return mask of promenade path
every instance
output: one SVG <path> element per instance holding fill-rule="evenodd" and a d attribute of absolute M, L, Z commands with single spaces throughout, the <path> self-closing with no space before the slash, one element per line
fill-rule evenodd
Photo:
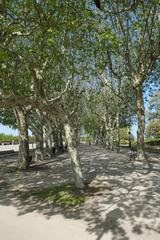
<path fill-rule="evenodd" d="M 0 238 L 3 240 L 54 240 L 145 240 L 160 240 L 160 156 L 156 156 L 155 161 L 145 164 L 129 159 L 126 153 L 112 153 L 108 152 L 102 148 L 94 145 L 88 146 L 82 144 L 79 148 L 81 157 L 83 173 L 85 179 L 93 179 L 93 183 L 99 190 L 96 192 L 82 205 L 65 210 L 61 208 L 42 202 L 33 201 L 33 199 L 22 200 L 16 195 L 17 191 L 29 191 L 34 189 L 73 181 L 71 172 L 70 161 L 68 154 L 62 154 L 51 160 L 46 160 L 38 166 L 33 165 L 31 169 L 25 172 L 18 172 L 6 173 L 7 166 L 15 165 L 17 155 L 0 158 Z"/>

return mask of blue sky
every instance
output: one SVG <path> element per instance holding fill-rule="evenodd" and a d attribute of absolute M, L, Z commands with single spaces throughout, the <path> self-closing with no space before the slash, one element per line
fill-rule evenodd
<path fill-rule="evenodd" d="M 3 133 L 11 135 L 18 135 L 18 131 L 16 130 L 14 130 L 8 127 L 9 126 L 5 126 L 1 124 L 0 125 L 0 133 Z"/>

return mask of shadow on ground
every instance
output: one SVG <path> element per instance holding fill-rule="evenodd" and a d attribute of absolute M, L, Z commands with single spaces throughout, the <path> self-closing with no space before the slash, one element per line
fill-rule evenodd
<path fill-rule="evenodd" d="M 5 173 L 4 170 L 7 164 L 14 164 L 17 156 L 5 158 L 0 160 L 1 169 L 0 182 L 0 205 L 14 205 L 18 210 L 19 215 L 25 214 L 31 212 L 36 211 L 42 214 L 47 218 L 57 214 L 62 214 L 65 218 L 80 219 L 86 222 L 86 230 L 95 236 L 95 240 L 102 240 L 107 233 L 108 239 L 117 240 L 127 240 L 132 239 L 132 236 L 142 236 L 150 232 L 159 236 L 153 240 L 160 239 L 160 164 L 158 163 L 143 164 L 129 160 L 125 154 L 110 153 L 99 147 L 95 146 L 80 146 L 80 151 L 83 171 L 85 179 L 93 179 L 94 184 L 101 186 L 99 192 L 93 193 L 84 204 L 67 209 L 54 206 L 46 202 L 31 197 L 26 199 L 22 198 L 19 193 L 27 193 L 30 191 L 53 185 L 58 185 L 73 182 L 70 161 L 66 153 L 54 159 L 45 162 L 38 166 L 33 166 L 28 172 L 21 172 Z"/>

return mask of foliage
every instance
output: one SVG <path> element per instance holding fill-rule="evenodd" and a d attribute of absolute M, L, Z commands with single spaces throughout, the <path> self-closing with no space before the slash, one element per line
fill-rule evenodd
<path fill-rule="evenodd" d="M 29 117 L 30 128 L 34 129 L 35 133 L 43 132 L 42 126 L 47 125 L 44 119 L 51 118 L 52 125 L 61 126 L 62 133 L 64 125 L 70 123 L 73 129 L 71 135 L 75 135 L 83 125 L 86 132 L 91 135 L 104 145 L 113 149 L 113 144 L 119 145 L 119 130 L 123 127 L 131 127 L 133 117 L 137 111 L 139 145 L 143 153 L 144 127 L 144 115 L 143 92 L 146 81 L 156 70 L 156 65 L 159 54 L 159 38 L 158 1 L 135 1 L 134 8 L 130 8 L 129 1 L 102 1 L 101 6 L 96 9 L 95 1 L 89 0 L 76 1 L 72 0 L 65 1 L 57 0 L 37 1 L 1 1 L 0 28 L 1 33 L 0 40 L 0 95 L 2 108 L 8 108 L 23 107 L 25 111 L 26 123 Z M 1 122 L 16 128 L 15 120 L 12 109 L 11 114 L 7 112 L 1 114 L 0 118 Z M 126 133 L 121 133 L 122 141 L 127 141 Z M 75 136 L 70 136 L 75 141 Z M 36 115 L 37 110 L 40 114 Z M 72 147 L 76 146 L 73 142 Z"/>
<path fill-rule="evenodd" d="M 149 104 L 149 109 L 147 113 L 147 115 L 149 122 L 150 120 L 159 119 L 160 121 L 160 91 L 156 91 L 150 99 Z"/>
<path fill-rule="evenodd" d="M 13 141 L 18 142 L 19 140 L 19 136 L 8 135 L 3 133 L 0 133 L 0 141 Z M 29 140 L 30 142 L 34 141 L 34 137 L 33 136 L 29 136 Z"/>
<path fill-rule="evenodd" d="M 18 141 L 19 139 L 19 137 L 18 136 L 8 135 L 1 133 L 0 134 L 0 141 Z"/>
<path fill-rule="evenodd" d="M 146 127 L 146 136 L 150 138 L 160 138 L 160 120 L 152 120 Z"/>
<path fill-rule="evenodd" d="M 18 128 L 17 127 L 16 119 L 12 109 L 3 109 L 2 111 L 1 109 L 0 116 L 0 123 L 4 125 L 8 126 L 14 129 Z"/>
<path fill-rule="evenodd" d="M 145 139 L 145 149 L 147 152 L 160 154 L 160 139 L 147 139 L 149 138 Z M 134 141 L 131 146 L 132 146 L 132 150 L 135 151 L 136 151 L 137 147 L 137 143 L 138 142 Z"/>
<path fill-rule="evenodd" d="M 127 128 L 121 128 L 120 131 L 120 143 L 123 144 L 128 144 L 129 142 L 129 129 Z M 130 135 L 131 139 L 132 142 L 134 139 L 134 137 L 131 133 L 131 137 Z"/>
<path fill-rule="evenodd" d="M 88 143 L 92 141 L 92 138 L 90 137 L 82 137 L 80 138 L 81 142 L 83 142 Z"/>
<path fill-rule="evenodd" d="M 154 138 L 148 138 L 146 139 L 145 140 L 145 144 L 147 144 L 151 146 L 160 146 L 160 138 L 155 139 L 157 138 L 152 139 Z"/>

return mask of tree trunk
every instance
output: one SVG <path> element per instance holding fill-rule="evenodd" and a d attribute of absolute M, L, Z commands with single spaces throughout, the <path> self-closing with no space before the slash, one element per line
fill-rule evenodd
<path fill-rule="evenodd" d="M 50 157 L 53 157 L 54 156 L 53 151 L 52 147 L 53 148 L 52 143 L 53 145 L 53 142 L 51 137 L 52 136 L 47 134 L 45 141 L 46 147 L 45 145 L 46 150 L 46 154 Z"/>
<path fill-rule="evenodd" d="M 43 161 L 44 159 L 43 139 L 43 129 L 41 126 L 35 134 L 36 149 L 35 150 L 35 156 L 34 158 L 35 162 Z"/>
<path fill-rule="evenodd" d="M 105 141 L 106 149 L 110 149 L 109 135 L 109 128 L 107 120 L 105 118 Z"/>
<path fill-rule="evenodd" d="M 76 137 L 76 141 L 78 146 L 80 143 L 80 129 L 78 128 L 77 127 L 75 131 Z"/>
<path fill-rule="evenodd" d="M 105 127 L 103 124 L 100 128 L 100 132 L 99 136 L 100 140 L 100 144 L 104 147 L 106 147 L 106 143 L 105 134 Z"/>
<path fill-rule="evenodd" d="M 116 130 L 115 128 L 116 134 L 115 133 L 116 136 L 116 148 L 118 153 L 120 150 L 120 113 L 121 112 L 117 111 L 116 118 Z"/>
<path fill-rule="evenodd" d="M 144 143 L 144 139 L 145 123 L 145 113 L 144 104 L 143 95 L 143 91 L 142 87 L 137 87 L 136 90 L 136 97 L 137 113 L 138 126 L 137 133 L 137 159 L 142 161 L 145 160 L 145 156 Z"/>
<path fill-rule="evenodd" d="M 71 163 L 74 176 L 75 184 L 76 187 L 81 189 L 84 188 L 85 184 L 84 186 L 82 172 L 80 164 L 80 160 L 76 146 L 76 142 L 74 129 L 69 123 L 65 123 L 64 126 L 66 137 L 67 142 L 68 146 L 68 150 L 71 158 Z"/>
<path fill-rule="evenodd" d="M 54 155 L 55 154 L 59 151 L 58 147 L 59 149 L 59 142 L 58 135 L 57 131 L 52 131 L 53 141 L 54 149 L 55 151 Z"/>
<path fill-rule="evenodd" d="M 62 130 L 60 129 L 58 136 L 58 149 L 57 147 L 58 153 L 63 153 L 64 151 L 64 146 L 63 141 Z"/>
<path fill-rule="evenodd" d="M 109 129 L 108 127 L 109 133 L 109 150 L 112 151 L 114 150 L 114 142 L 113 139 L 114 141 L 113 137 L 114 131 L 113 130 L 112 123 L 112 119 L 109 117 L 108 125 Z"/>
<path fill-rule="evenodd" d="M 15 113 L 17 120 L 18 127 L 19 133 L 19 155 L 18 159 L 17 166 L 19 169 L 24 170 L 28 168 L 29 166 L 29 145 L 28 130 L 28 126 L 27 115 L 23 109 L 19 107 L 16 107 L 15 112 Z"/>
<path fill-rule="evenodd" d="M 53 140 L 52 129 L 51 124 L 49 121 L 44 130 L 46 131 L 44 131 L 45 135 L 45 139 L 46 147 L 45 145 L 46 150 L 46 154 L 50 157 L 53 157 L 54 156 L 53 151 Z"/>
<path fill-rule="evenodd" d="M 38 109 L 35 109 L 32 114 L 32 118 L 30 123 L 33 135 L 34 135 L 36 147 L 34 154 L 34 162 L 43 161 L 44 154 L 43 147 L 44 140 L 43 135 L 44 119 L 44 113 Z"/>

